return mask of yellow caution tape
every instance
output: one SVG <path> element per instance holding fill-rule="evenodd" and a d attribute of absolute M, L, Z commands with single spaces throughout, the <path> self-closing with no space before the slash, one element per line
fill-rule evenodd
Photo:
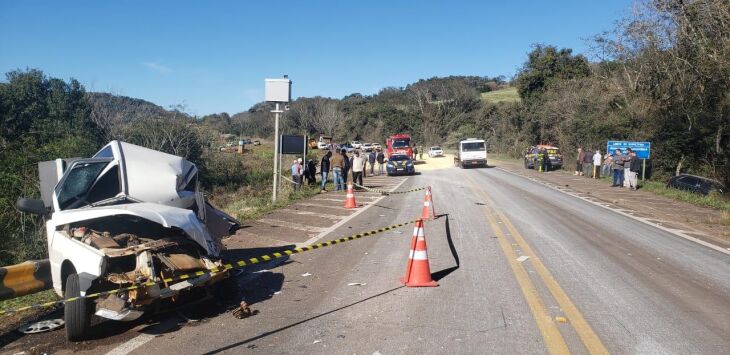
<path fill-rule="evenodd" d="M 107 291 L 87 294 L 83 296 L 67 298 L 62 300 L 43 303 L 5 310 L 0 311 L 0 315 L 5 315 L 11 313 L 33 309 L 46 308 L 64 304 L 85 299 L 93 299 L 99 297 L 156 285 L 158 283 L 169 283 L 184 280 L 193 277 L 199 277 L 208 274 L 214 274 L 234 269 L 238 269 L 258 263 L 318 249 L 348 242 L 392 230 L 415 223 L 418 220 L 414 220 L 384 227 L 325 242 L 263 255 L 222 265 L 222 266 L 203 271 L 196 272 L 163 279 L 159 281 L 150 281 L 121 288 Z"/>
<path fill-rule="evenodd" d="M 425 186 L 412 189 L 408 190 L 396 191 L 390 191 L 382 190 L 371 188 L 354 183 L 354 186 L 364 189 L 371 192 L 376 192 L 385 195 L 403 194 L 412 192 L 421 191 L 429 188 L 429 186 Z"/>

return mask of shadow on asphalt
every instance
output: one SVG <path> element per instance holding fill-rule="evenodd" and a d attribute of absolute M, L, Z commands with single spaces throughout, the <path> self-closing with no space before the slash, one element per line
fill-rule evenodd
<path fill-rule="evenodd" d="M 388 294 L 406 286 L 399 286 L 357 301 L 314 316 L 279 328 L 274 330 L 263 333 L 254 337 L 213 350 L 203 354 L 217 354 L 249 343 L 269 336 L 311 321 L 337 312 L 344 309 L 360 304 L 378 297 Z"/>
<path fill-rule="evenodd" d="M 454 258 L 455 266 L 450 267 L 436 272 L 432 273 L 432 279 L 438 281 L 442 279 L 460 267 L 460 260 L 453 241 L 450 228 L 450 222 L 448 214 L 442 214 L 435 217 L 438 218 L 445 217 L 445 230 L 449 247 L 453 258 Z"/>

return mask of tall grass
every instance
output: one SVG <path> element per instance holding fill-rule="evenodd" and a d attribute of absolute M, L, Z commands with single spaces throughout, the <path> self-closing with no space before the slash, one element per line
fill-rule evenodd
<path fill-rule="evenodd" d="M 243 167 L 246 173 L 245 183 L 234 188 L 228 187 L 214 189 L 210 195 L 210 199 L 213 204 L 242 221 L 255 219 L 268 212 L 288 205 L 295 201 L 310 197 L 318 193 L 318 186 L 311 187 L 304 184 L 300 192 L 295 192 L 289 182 L 284 180 L 280 185 L 276 203 L 272 202 L 271 198 L 273 179 L 273 161 L 274 157 L 273 146 L 263 145 L 254 148 L 250 153 L 243 156 Z M 282 161 L 282 175 L 289 177 L 289 159 L 285 157 Z M 317 153 L 311 153 L 308 158 L 317 159 Z"/>

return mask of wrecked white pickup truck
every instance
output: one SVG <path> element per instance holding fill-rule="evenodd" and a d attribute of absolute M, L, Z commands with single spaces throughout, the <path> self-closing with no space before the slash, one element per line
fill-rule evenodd
<path fill-rule="evenodd" d="M 149 305 L 160 299 L 172 298 L 189 289 L 210 285 L 228 276 L 223 272 L 203 275 L 171 283 L 161 282 L 167 278 L 220 266 L 221 238 L 233 232 L 239 225 L 238 221 L 211 206 L 197 189 L 197 167 L 183 158 L 119 141 L 112 141 L 91 158 L 61 160 L 39 163 L 42 200 L 18 199 L 18 210 L 47 216 L 46 228 L 53 285 L 56 293 L 66 298 L 117 289 L 154 280 L 155 285 L 65 304 L 65 320 L 68 338 L 74 342 L 89 336 L 92 314 L 112 320 L 132 320 L 138 318 Z"/>

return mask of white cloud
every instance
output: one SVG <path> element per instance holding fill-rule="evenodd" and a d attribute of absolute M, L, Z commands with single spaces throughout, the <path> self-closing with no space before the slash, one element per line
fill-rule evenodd
<path fill-rule="evenodd" d="M 173 71 L 172 69 L 166 66 L 154 61 L 150 62 L 143 62 L 142 64 L 148 68 L 154 71 L 161 73 L 169 73 Z"/>

